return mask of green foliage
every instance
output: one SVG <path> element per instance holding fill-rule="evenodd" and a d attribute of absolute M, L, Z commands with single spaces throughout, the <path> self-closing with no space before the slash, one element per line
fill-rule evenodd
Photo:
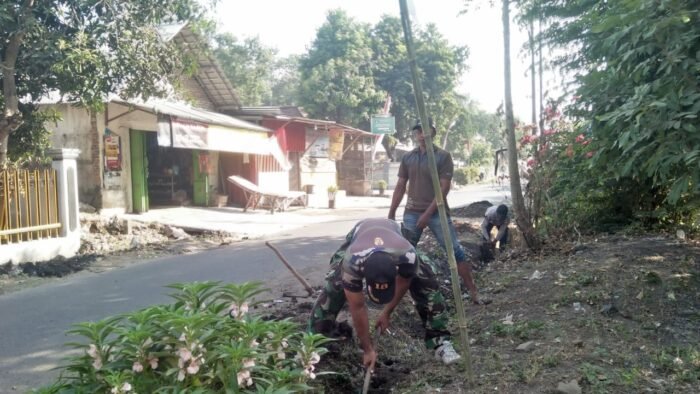
<path fill-rule="evenodd" d="M 699 229 L 700 193 L 700 119 L 700 85 L 697 78 L 700 61 L 700 11 L 695 0 L 659 1 L 647 0 L 619 1 L 588 0 L 575 2 L 534 0 L 527 3 L 530 14 L 544 16 L 550 26 L 543 34 L 546 44 L 574 50 L 557 59 L 556 64 L 575 76 L 576 100 L 569 108 L 569 115 L 580 122 L 576 131 L 590 140 L 591 157 L 586 160 L 567 160 L 559 165 L 560 175 L 566 168 L 565 180 L 555 182 L 556 194 L 564 205 L 578 209 L 577 216 L 588 225 L 601 225 L 600 219 L 611 217 L 618 225 L 638 220 L 644 223 L 677 226 L 693 231 Z"/>
<path fill-rule="evenodd" d="M 356 21 L 339 9 L 328 13 L 326 21 L 318 30 L 316 37 L 308 53 L 301 59 L 300 68 L 301 76 L 300 103 L 312 117 L 331 120 L 355 126 L 368 127 L 370 116 L 378 111 L 385 96 L 375 85 L 372 70 L 372 53 L 368 34 L 369 26 Z"/>
<path fill-rule="evenodd" d="M 45 157 L 45 152 L 50 146 L 50 142 L 49 138 L 50 132 L 46 127 L 47 122 L 54 122 L 59 120 L 59 114 L 54 111 L 45 109 L 40 111 L 35 105 L 29 104 L 20 104 L 20 110 L 22 114 L 23 122 L 21 126 L 14 132 L 9 137 L 8 157 L 10 161 L 20 161 Z"/>
<path fill-rule="evenodd" d="M 478 180 L 479 176 L 479 167 L 472 165 L 469 166 L 455 169 L 453 177 L 453 181 L 458 185 L 465 185 L 474 183 Z"/>
<path fill-rule="evenodd" d="M 484 140 L 476 139 L 473 143 L 471 147 L 471 151 L 468 157 L 470 165 L 478 167 L 479 166 L 489 166 L 493 161 L 494 155 L 494 151 L 493 146 Z"/>
<path fill-rule="evenodd" d="M 276 50 L 264 46 L 258 37 L 246 39 L 240 42 L 230 33 L 215 36 L 216 47 L 214 52 L 226 75 L 235 88 L 243 105 L 255 106 L 270 102 L 272 98 L 272 79 L 275 60 Z"/>
<path fill-rule="evenodd" d="M 298 105 L 299 99 L 299 95 L 298 91 L 300 84 L 300 77 L 299 68 L 300 56 L 296 55 L 290 55 L 290 56 L 276 60 L 272 77 L 271 97 L 269 102 L 263 103 L 267 105 Z"/>
<path fill-rule="evenodd" d="M 191 54 L 178 48 L 174 42 L 163 39 L 158 28 L 162 25 L 188 22 L 189 28 L 197 30 L 208 26 L 204 17 L 209 1 L 183 0 L 161 1 L 140 0 L 124 1 L 110 0 L 95 2 L 77 0 L 18 1 L 5 1 L 0 4 L 0 48 L 5 64 L 0 69 L 0 75 L 5 81 L 14 80 L 16 86 L 5 85 L 0 100 L 0 158 L 4 158 L 5 146 L 2 139 L 13 132 L 12 127 L 5 124 L 7 114 L 13 115 L 15 99 L 30 97 L 33 101 L 50 93 L 57 93 L 67 100 L 98 110 L 102 108 L 105 98 L 110 94 L 118 94 L 123 98 L 147 98 L 169 94 L 170 87 L 164 80 L 176 85 L 180 77 L 193 71 L 194 59 Z M 42 130 L 35 125 L 39 118 L 25 116 L 23 120 L 33 124 L 26 126 L 25 134 L 13 141 L 28 145 L 30 150 L 42 145 Z M 13 149 L 13 156 L 32 153 L 17 147 Z M 10 123 L 21 123 L 18 117 L 11 117 Z M 37 136 L 30 135 L 29 130 L 37 131 Z M 16 62 L 12 62 L 12 54 L 16 54 Z"/>
<path fill-rule="evenodd" d="M 433 115 L 439 140 L 455 121 L 463 114 L 463 98 L 455 93 L 459 79 L 466 68 L 468 53 L 467 47 L 453 46 L 442 36 L 435 25 L 430 24 L 423 28 L 415 29 L 416 62 L 421 76 L 428 113 Z M 418 117 L 415 111 L 415 101 L 411 81 L 411 76 L 400 19 L 386 15 L 371 29 L 371 40 L 374 68 L 373 73 L 378 87 L 392 96 L 391 114 L 396 117 L 397 137 L 405 142 L 411 135 L 410 130 Z M 465 129 L 453 128 L 461 133 Z"/>
<path fill-rule="evenodd" d="M 146 393 L 170 392 L 289 393 L 310 390 L 308 383 L 315 379 L 315 365 L 326 350 L 321 346 L 329 340 L 319 335 L 301 333 L 295 324 L 285 320 L 279 321 L 263 320 L 248 313 L 253 304 L 253 297 L 263 291 L 257 283 L 219 285 L 214 282 L 196 282 L 168 286 L 177 291 L 170 296 L 176 300 L 173 304 L 153 306 L 131 313 L 94 322 L 76 324 L 69 333 L 83 338 L 68 345 L 78 350 L 78 354 L 69 358 L 68 365 L 62 368 L 62 375 L 53 385 L 40 390 L 40 393 L 105 392 L 122 393 L 131 392 Z"/>

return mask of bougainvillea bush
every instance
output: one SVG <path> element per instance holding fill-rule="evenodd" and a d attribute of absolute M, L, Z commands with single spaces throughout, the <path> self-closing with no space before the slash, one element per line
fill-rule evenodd
<path fill-rule="evenodd" d="M 305 333 L 294 323 L 287 321 L 263 320 L 248 313 L 254 305 L 253 298 L 264 290 L 256 283 L 222 285 L 214 281 L 170 285 L 176 292 L 170 296 L 176 301 L 172 304 L 153 306 L 131 313 L 94 322 L 76 324 L 70 332 L 83 339 L 68 345 L 78 349 L 79 354 L 70 358 L 60 377 L 52 386 L 41 389 L 38 393 L 110 393 L 117 394 L 150 393 L 286 393 L 310 390 L 309 383 L 316 378 L 315 365 L 326 350 L 320 346 L 329 340 L 322 336 Z"/>

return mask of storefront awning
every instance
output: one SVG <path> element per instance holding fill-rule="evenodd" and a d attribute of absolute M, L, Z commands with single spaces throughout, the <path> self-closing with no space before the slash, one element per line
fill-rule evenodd
<path fill-rule="evenodd" d="M 113 100 L 117 103 L 158 115 L 158 144 L 161 146 L 178 148 L 263 155 L 272 155 L 284 169 L 289 169 L 290 166 L 275 137 L 269 137 L 270 129 L 226 115 L 171 102 L 157 102 L 142 104 Z"/>

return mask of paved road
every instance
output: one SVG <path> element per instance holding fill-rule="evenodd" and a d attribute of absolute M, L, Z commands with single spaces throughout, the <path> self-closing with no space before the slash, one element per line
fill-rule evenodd
<path fill-rule="evenodd" d="M 6 295 L 0 296 L 0 394 L 21 392 L 49 383 L 57 374 L 53 370 L 69 352 L 61 345 L 71 339 L 63 333 L 75 322 L 98 320 L 105 317 L 166 301 L 168 290 L 162 286 L 176 282 L 216 280 L 230 282 L 240 282 L 271 279 L 288 274 L 261 239 L 193 255 L 165 257 L 101 273 L 79 273 L 64 280 Z M 387 209 L 369 209 L 363 211 L 353 210 L 341 214 L 332 222 L 314 224 L 289 232 L 274 235 L 275 243 L 295 265 L 299 271 L 317 264 L 321 269 L 344 235 L 360 217 L 384 217 Z M 454 207 L 479 200 L 502 201 L 505 193 L 492 187 L 480 186 L 450 193 L 449 204 Z"/>

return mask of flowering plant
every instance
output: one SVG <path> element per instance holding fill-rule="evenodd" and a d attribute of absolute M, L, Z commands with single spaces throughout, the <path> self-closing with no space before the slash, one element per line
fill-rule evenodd
<path fill-rule="evenodd" d="M 85 340 L 68 344 L 78 350 L 79 354 L 70 358 L 56 384 L 38 391 L 39 393 L 94 392 L 121 394 L 168 392 L 218 392 L 237 393 L 260 392 L 293 392 L 311 390 L 309 383 L 316 378 L 315 365 L 326 350 L 321 346 L 329 340 L 323 336 L 303 333 L 296 324 L 286 320 L 266 320 L 253 316 L 250 312 L 255 305 L 254 297 L 264 291 L 258 283 L 230 284 L 224 285 L 214 282 L 197 282 L 168 286 L 177 291 L 170 296 L 176 300 L 173 304 L 152 306 L 135 312 L 94 322 L 76 324 L 69 333 L 81 336 Z"/>

